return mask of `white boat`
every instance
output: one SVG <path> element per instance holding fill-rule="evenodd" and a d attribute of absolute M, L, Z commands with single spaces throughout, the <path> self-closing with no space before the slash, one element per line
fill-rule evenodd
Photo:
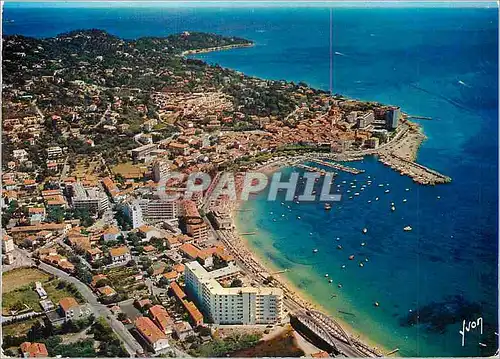
<path fill-rule="evenodd" d="M 336 240 L 339 241 L 340 239 L 340 237 L 337 237 Z"/>
<path fill-rule="evenodd" d="M 361 261 L 359 264 L 359 267 L 363 267 L 364 265 Z"/>
<path fill-rule="evenodd" d="M 380 199 L 377 197 L 374 199 L 377 201 Z"/>
<path fill-rule="evenodd" d="M 440 199 L 442 197 L 438 196 L 437 195 L 437 199 Z"/>
<path fill-rule="evenodd" d="M 359 193 L 357 192 L 353 194 L 356 196 L 359 196 Z"/>
<path fill-rule="evenodd" d="M 386 192 L 384 193 L 389 193 L 391 191 L 388 189 L 384 191 Z"/>
<path fill-rule="evenodd" d="M 299 216 L 297 216 L 297 219 L 300 220 L 302 218 Z"/>
<path fill-rule="evenodd" d="M 405 191 L 410 191 L 410 189 L 408 188 L 406 188 Z"/>
<path fill-rule="evenodd" d="M 407 202 L 407 199 L 403 199 L 403 203 Z"/>
<path fill-rule="evenodd" d="M 327 274 L 325 274 L 325 277 L 329 277 L 329 275 Z"/>
<path fill-rule="evenodd" d="M 313 253 L 317 253 L 318 251 L 318 249 L 313 249 Z"/>
<path fill-rule="evenodd" d="M 331 279 L 327 282 L 332 283 L 333 283 L 333 280 Z"/>
<path fill-rule="evenodd" d="M 342 265 L 341 268 L 344 269 L 346 268 L 346 265 Z"/>
<path fill-rule="evenodd" d="M 365 234 L 367 233 L 367 228 L 363 228 L 362 233 Z"/>
<path fill-rule="evenodd" d="M 407 226 L 402 229 L 405 231 L 412 231 L 412 227 L 411 226 Z"/>
<path fill-rule="evenodd" d="M 365 242 L 363 242 L 362 241 L 361 246 L 365 246 Z"/>
<path fill-rule="evenodd" d="M 379 184 L 378 187 L 383 187 L 385 185 L 383 184 Z"/>
<path fill-rule="evenodd" d="M 391 208 L 391 211 L 395 211 L 396 209 L 393 205 Z"/>
<path fill-rule="evenodd" d="M 373 201 L 369 200 L 368 199 L 368 203 L 371 203 Z"/>
<path fill-rule="evenodd" d="M 394 206 L 396 204 L 393 202 L 391 202 L 391 206 Z"/>

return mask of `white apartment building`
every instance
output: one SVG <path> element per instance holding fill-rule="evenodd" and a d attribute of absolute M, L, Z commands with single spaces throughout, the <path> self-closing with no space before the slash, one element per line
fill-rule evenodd
<path fill-rule="evenodd" d="M 48 159 L 56 159 L 62 156 L 63 154 L 61 147 L 57 146 L 53 147 L 51 147 L 47 148 L 47 153 Z"/>
<path fill-rule="evenodd" d="M 125 207 L 125 214 L 132 220 L 133 228 L 137 228 L 146 223 L 153 224 L 177 219 L 179 215 L 179 206 L 177 201 L 169 201 L 158 199 L 137 199 L 130 203 L 127 203 Z"/>
<path fill-rule="evenodd" d="M 196 260 L 185 264 L 185 279 L 186 289 L 189 294 L 194 297 L 197 303 L 214 324 L 241 324 L 245 325 L 262 324 L 273 324 L 281 322 L 283 315 L 283 294 L 282 290 L 278 288 L 258 287 L 247 287 L 225 288 L 217 281 L 211 273 L 206 271 Z"/>
<path fill-rule="evenodd" d="M 99 211 L 104 211 L 109 208 L 109 202 L 108 198 L 104 192 L 97 187 L 84 188 L 81 183 L 77 183 L 71 186 L 73 194 L 72 199 L 72 204 L 75 209 L 86 209 L 92 212 Z"/>

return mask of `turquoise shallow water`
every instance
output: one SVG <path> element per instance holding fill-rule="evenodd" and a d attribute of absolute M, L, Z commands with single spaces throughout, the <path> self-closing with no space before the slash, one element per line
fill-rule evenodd
<path fill-rule="evenodd" d="M 497 42 L 498 20 L 495 9 L 334 9 L 332 13 L 334 65 L 333 90 L 348 96 L 400 105 L 405 112 L 432 117 L 432 121 L 422 122 L 428 139 L 419 151 L 418 161 L 452 177 L 452 184 L 433 187 L 421 187 L 370 158 L 351 165 L 367 170 L 361 175 L 340 174 L 334 185 L 355 180 L 362 184 L 371 175 L 374 184 L 350 201 L 347 197 L 327 213 L 320 204 L 268 202 L 263 195 L 245 204 L 252 212 L 240 212 L 239 222 L 243 231 L 258 229 L 260 235 L 248 237 L 250 244 L 274 266 L 292 269 L 286 276 L 335 315 L 340 316 L 339 310 L 355 314 L 341 316 L 357 330 L 390 348 L 399 347 L 403 356 L 446 356 L 491 355 L 498 345 L 494 332 L 497 326 L 498 240 L 498 124 Z M 256 41 L 256 47 L 201 55 L 202 59 L 261 77 L 305 82 L 325 89 L 329 87 L 330 9 L 223 8 L 201 9 L 123 9 L 30 9 L 7 5 L 4 16 L 16 22 L 4 25 L 4 32 L 38 36 L 52 36 L 60 32 L 81 28 L 102 28 L 122 37 L 157 36 L 182 31 L 208 31 L 246 37 Z M 483 335 L 467 334 L 466 345 L 461 347 L 461 321 L 482 316 L 485 324 Z M 325 273 L 344 286 L 340 290 L 324 278 Z M 385 194 L 379 183 L 389 184 L 390 193 Z M 412 233 L 401 230 L 406 224 L 413 227 Z M 358 259 L 370 258 L 361 269 Z M 396 212 L 390 212 L 390 202 L 396 202 Z M 343 249 L 336 250 L 338 236 Z M 351 254 L 357 255 L 353 262 L 346 258 Z M 363 227 L 369 228 L 366 236 L 361 233 Z M 373 305 L 374 300 L 382 304 L 377 309 Z M 369 204 L 377 195 L 381 200 Z M 488 344 L 482 350 L 478 342 Z"/>

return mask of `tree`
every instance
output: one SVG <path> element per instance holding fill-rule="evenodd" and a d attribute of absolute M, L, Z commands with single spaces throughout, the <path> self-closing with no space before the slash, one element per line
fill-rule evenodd
<path fill-rule="evenodd" d="M 117 317 L 119 319 L 117 320 L 124 321 L 128 318 L 128 317 L 126 313 L 122 312 L 120 312 Z"/>
<path fill-rule="evenodd" d="M 231 287 L 242 287 L 243 285 L 242 281 L 240 280 L 242 279 L 236 278 L 231 282 Z"/>

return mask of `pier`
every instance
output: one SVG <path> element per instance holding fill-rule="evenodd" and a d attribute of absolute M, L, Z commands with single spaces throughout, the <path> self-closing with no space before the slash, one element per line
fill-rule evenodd
<path fill-rule="evenodd" d="M 316 172 L 323 176 L 327 173 L 327 171 L 323 169 L 299 163 L 300 164 L 295 164 L 294 167 L 298 168 L 303 169 L 309 172 Z M 331 172 L 330 173 L 335 176 L 336 174 L 337 173 Z"/>
<path fill-rule="evenodd" d="M 379 161 L 397 171 L 402 175 L 406 175 L 412 178 L 414 182 L 424 185 L 432 185 L 452 182 L 451 178 L 418 163 L 405 159 L 394 154 L 384 154 L 379 157 Z"/>
<path fill-rule="evenodd" d="M 326 161 L 319 159 L 311 159 L 311 162 L 314 162 L 327 167 L 333 168 L 337 170 L 346 172 L 352 174 L 359 174 L 364 172 L 366 171 L 347 166 L 332 162 Z"/>

